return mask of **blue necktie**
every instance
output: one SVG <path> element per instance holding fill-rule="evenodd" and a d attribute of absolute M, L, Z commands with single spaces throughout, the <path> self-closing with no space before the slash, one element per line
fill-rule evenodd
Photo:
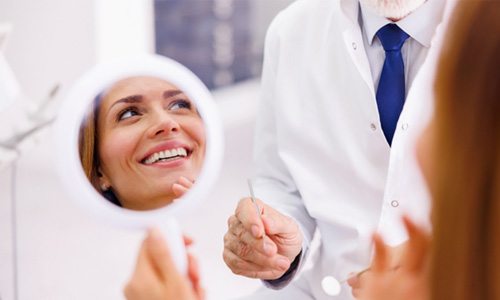
<path fill-rule="evenodd" d="M 396 126 L 405 101 L 405 78 L 403 58 L 402 59 L 401 48 L 409 35 L 406 33 L 395 24 L 387 24 L 379 30 L 376 34 L 383 46 L 386 55 L 378 87 L 376 95 L 378 108 L 382 127 L 385 136 L 390 146 L 391 145 Z"/>

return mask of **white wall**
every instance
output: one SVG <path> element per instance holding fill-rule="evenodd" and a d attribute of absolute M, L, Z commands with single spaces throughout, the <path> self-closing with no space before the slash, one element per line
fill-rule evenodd
<path fill-rule="evenodd" d="M 27 95 L 34 99 L 41 99 L 57 83 L 67 86 L 73 82 L 80 74 L 95 62 L 95 47 L 94 26 L 95 20 L 92 2 L 83 0 L 74 1 L 54 0 L 1 0 L 0 5 L 0 20 L 13 23 L 13 30 L 7 46 L 6 57 Z"/>
<path fill-rule="evenodd" d="M 99 62 L 104 61 L 121 56 L 148 53 L 154 53 L 154 21 L 153 0 L 94 0 L 96 20 L 95 25 L 97 60 Z"/>

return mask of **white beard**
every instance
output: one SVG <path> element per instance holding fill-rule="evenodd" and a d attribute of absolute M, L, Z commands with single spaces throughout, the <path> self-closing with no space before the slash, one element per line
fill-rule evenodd
<path fill-rule="evenodd" d="M 418 8 L 427 0 L 360 0 L 361 3 L 368 9 L 379 15 L 392 20 L 399 20 L 405 17 Z M 434 1 L 436 0 L 429 0 Z"/>

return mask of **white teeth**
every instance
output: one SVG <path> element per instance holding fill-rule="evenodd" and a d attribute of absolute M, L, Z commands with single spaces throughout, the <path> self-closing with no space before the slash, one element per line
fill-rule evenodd
<path fill-rule="evenodd" d="M 145 159 L 144 163 L 147 164 L 152 164 L 162 159 L 166 160 L 171 159 L 173 159 L 177 157 L 186 157 L 187 155 L 187 150 L 184 148 L 175 148 L 177 149 L 172 149 L 168 150 L 160 151 L 149 156 L 149 157 Z"/>

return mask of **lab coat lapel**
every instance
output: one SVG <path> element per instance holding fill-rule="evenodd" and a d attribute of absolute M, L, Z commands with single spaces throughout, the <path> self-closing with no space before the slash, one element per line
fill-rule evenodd
<path fill-rule="evenodd" d="M 342 34 L 345 47 L 351 58 L 353 63 L 368 87 L 374 99 L 375 99 L 375 94 L 372 75 L 371 74 L 369 62 L 367 57 L 362 38 L 362 33 L 360 28 L 358 19 L 359 15 L 359 2 L 355 0 L 343 0 L 338 1 L 340 8 L 336 11 L 340 12 L 340 23 L 342 27 Z"/>

